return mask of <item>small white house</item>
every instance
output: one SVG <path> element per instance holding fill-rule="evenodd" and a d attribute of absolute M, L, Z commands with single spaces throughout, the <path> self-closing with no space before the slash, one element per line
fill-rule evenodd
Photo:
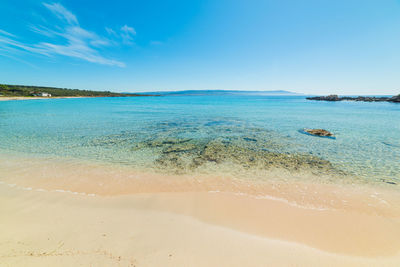
<path fill-rule="evenodd" d="M 51 94 L 49 93 L 44 92 L 40 92 L 38 95 L 38 96 L 45 97 L 51 97 Z"/>

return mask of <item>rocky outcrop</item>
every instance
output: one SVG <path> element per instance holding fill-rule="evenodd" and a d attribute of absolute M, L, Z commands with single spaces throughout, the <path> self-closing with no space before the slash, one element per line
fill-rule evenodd
<path fill-rule="evenodd" d="M 392 102 L 400 103 L 400 94 L 396 96 L 394 96 L 387 101 Z"/>
<path fill-rule="evenodd" d="M 312 135 L 326 137 L 332 137 L 334 136 L 333 133 L 330 132 L 326 130 L 322 129 L 304 129 L 304 132 L 308 133 Z"/>
<path fill-rule="evenodd" d="M 267 149 L 254 149 L 242 144 L 238 143 L 233 140 L 228 141 L 218 138 L 202 142 L 198 142 L 184 145 L 191 148 L 179 150 L 176 149 L 172 150 L 167 147 L 163 149 L 159 158 L 155 162 L 156 166 L 164 171 L 169 171 L 176 174 L 190 173 L 195 170 L 206 166 L 210 164 L 219 165 L 229 164 L 235 171 L 246 170 L 254 170 L 283 169 L 290 171 L 299 171 L 303 170 L 312 171 L 320 173 L 338 173 L 338 170 L 333 167 L 329 161 L 320 158 L 312 155 L 296 153 L 281 153 L 268 151 Z"/>
<path fill-rule="evenodd" d="M 342 99 L 337 96 L 339 95 L 328 95 L 328 96 L 312 97 L 308 97 L 305 99 L 310 100 L 328 101 L 341 101 Z"/>
<path fill-rule="evenodd" d="M 291 172 L 309 172 L 319 175 L 342 175 L 343 173 L 326 160 L 320 157 L 307 153 L 294 152 L 287 149 L 292 143 L 290 139 L 278 133 L 262 128 L 254 127 L 232 120 L 208 120 L 201 122 L 191 122 L 175 120 L 155 124 L 151 123 L 142 132 L 128 131 L 101 137 L 84 144 L 90 147 L 102 146 L 111 149 L 118 147 L 124 150 L 123 157 L 117 159 L 127 164 L 143 164 L 143 166 L 152 168 L 163 173 L 183 174 L 204 173 L 213 174 L 216 169 L 235 175 L 248 177 L 248 171 L 255 173 L 279 169 Z M 150 160 L 137 163 L 138 154 L 142 154 Z"/>
<path fill-rule="evenodd" d="M 391 97 L 370 97 L 366 96 L 350 97 L 340 97 L 337 95 L 330 95 L 326 96 L 310 97 L 305 98 L 308 100 L 327 101 L 334 101 L 332 102 L 339 101 L 351 101 L 370 102 L 393 102 L 400 103 L 400 95 L 395 96 Z"/>

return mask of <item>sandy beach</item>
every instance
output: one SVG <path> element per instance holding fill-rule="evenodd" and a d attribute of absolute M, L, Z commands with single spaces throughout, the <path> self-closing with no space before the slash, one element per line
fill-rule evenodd
<path fill-rule="evenodd" d="M 250 1 L 246 0 L 230 1 L 17 1 L 5 0 L 0 3 L 0 195 L 0 267 L 267 267 L 324 267 L 329 266 L 400 267 L 400 130 L 399 49 L 400 1 Z"/>
<path fill-rule="evenodd" d="M 163 179 L 157 175 L 134 172 L 124 169 L 113 170 L 105 166 L 70 163 L 51 161 L 21 159 L 24 167 L 16 170 L 16 158 L 2 158 L 0 171 L 1 221 L 0 266 L 218 266 L 379 266 L 398 266 L 400 262 L 400 214 L 398 210 L 399 196 L 395 191 L 376 190 L 372 191 L 328 185 L 281 185 L 281 195 L 259 197 L 260 191 L 267 193 L 268 185 L 260 186 L 256 196 L 253 188 L 245 193 L 244 185 L 238 183 L 230 184 L 224 180 L 212 183 L 209 178 L 188 183 L 184 177 Z M 301 196 L 310 195 L 315 189 L 321 193 L 301 202 Z M 291 191 L 292 201 L 285 201 L 281 197 Z M 211 190 L 223 184 L 227 192 Z M 32 170 L 28 179 L 24 168 Z M 339 198 L 342 204 L 337 203 Z"/>
<path fill-rule="evenodd" d="M 79 98 L 83 98 L 85 97 L 77 96 L 72 96 L 54 97 L 28 97 L 18 96 L 12 97 L 4 96 L 0 96 L 0 101 L 20 100 L 31 100 L 48 99 L 66 99 Z"/>

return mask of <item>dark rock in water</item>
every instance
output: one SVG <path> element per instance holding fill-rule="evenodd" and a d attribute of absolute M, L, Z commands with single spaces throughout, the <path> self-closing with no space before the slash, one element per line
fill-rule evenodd
<path fill-rule="evenodd" d="M 394 96 L 387 101 L 392 102 L 400 103 L 400 94 L 396 96 Z"/>
<path fill-rule="evenodd" d="M 208 164 L 222 164 L 226 163 L 233 164 L 236 168 L 245 170 L 250 169 L 266 170 L 276 168 L 282 168 L 291 171 L 309 170 L 321 173 L 328 173 L 337 172 L 330 162 L 311 155 L 300 154 L 278 153 L 255 148 L 251 148 L 240 143 L 226 143 L 221 138 L 217 138 L 206 141 L 208 142 L 190 143 L 179 146 L 182 150 L 169 147 L 165 149 L 163 154 L 155 161 L 156 166 L 164 171 L 169 171 L 179 174 L 191 172 Z"/>
<path fill-rule="evenodd" d="M 308 100 L 327 101 L 345 101 L 345 100 L 349 101 L 370 102 L 391 102 L 400 103 L 400 95 L 395 96 L 391 97 L 370 97 L 366 96 L 350 97 L 340 97 L 337 95 L 329 95 L 327 96 L 309 97 L 305 98 Z"/>
<path fill-rule="evenodd" d="M 195 172 L 212 172 L 218 167 L 222 170 L 231 171 L 236 175 L 241 175 L 247 173 L 249 169 L 253 172 L 278 169 L 284 169 L 291 172 L 305 171 L 320 174 L 343 174 L 328 161 L 316 156 L 305 154 L 284 152 L 290 140 L 272 131 L 261 128 L 240 124 L 234 121 L 220 119 L 214 121 L 224 121 L 223 125 L 218 123 L 207 127 L 198 127 L 198 122 L 191 124 L 181 120 L 177 123 L 169 122 L 161 124 L 152 124 L 142 132 L 126 132 L 119 134 L 102 137 L 93 144 L 87 145 L 106 146 L 112 148 L 116 146 L 127 148 L 132 151 L 138 151 L 142 150 L 154 157 L 152 162 L 148 162 L 146 166 L 153 167 L 163 173 L 188 174 Z"/>
<path fill-rule="evenodd" d="M 386 179 L 381 179 L 381 181 L 385 182 L 385 183 L 393 185 L 397 185 L 397 183 L 392 181 L 384 180 Z"/>
<path fill-rule="evenodd" d="M 139 150 L 145 148 L 162 148 L 168 146 L 174 146 L 186 143 L 190 141 L 192 139 L 188 138 L 182 138 L 184 139 L 175 138 L 165 138 L 163 139 L 157 138 L 155 139 L 149 140 L 144 142 L 140 142 L 136 144 L 132 147 L 132 150 Z"/>
<path fill-rule="evenodd" d="M 339 95 L 330 95 L 326 96 L 314 97 L 309 97 L 305 99 L 312 100 L 333 101 L 341 101 L 341 99 L 337 96 Z"/>
<path fill-rule="evenodd" d="M 257 142 L 257 139 L 253 138 L 245 137 L 243 139 L 246 141 Z"/>
<path fill-rule="evenodd" d="M 184 142 L 186 143 L 180 143 L 169 146 L 165 148 L 162 152 L 165 153 L 170 153 L 187 152 L 193 150 L 194 150 L 197 148 L 195 144 Z"/>
<path fill-rule="evenodd" d="M 334 136 L 333 133 L 330 132 L 326 130 L 322 129 L 304 129 L 304 132 L 308 133 L 312 135 L 324 137 L 332 137 Z"/>

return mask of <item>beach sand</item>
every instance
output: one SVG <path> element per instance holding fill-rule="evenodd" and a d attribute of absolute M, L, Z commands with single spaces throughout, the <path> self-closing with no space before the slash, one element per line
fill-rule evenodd
<path fill-rule="evenodd" d="M 142 173 L 123 168 L 113 169 L 109 166 L 82 163 L 7 157 L 2 157 L 0 163 L 0 266 L 400 266 L 400 228 L 399 195 L 397 191 L 378 188 L 298 183 L 278 184 L 259 184 L 256 189 L 238 181 L 229 183 L 229 179 L 191 177 L 195 180 L 188 183 L 188 177 L 166 177 L 151 173 Z M 217 188 L 225 188 L 227 192 L 222 192 Z"/>
<path fill-rule="evenodd" d="M 18 96 L 12 97 L 4 96 L 0 96 L 0 101 L 18 100 L 30 100 L 47 99 L 59 99 L 76 98 L 83 98 L 85 97 L 77 96 L 72 96 L 54 97 L 28 97 Z"/>

